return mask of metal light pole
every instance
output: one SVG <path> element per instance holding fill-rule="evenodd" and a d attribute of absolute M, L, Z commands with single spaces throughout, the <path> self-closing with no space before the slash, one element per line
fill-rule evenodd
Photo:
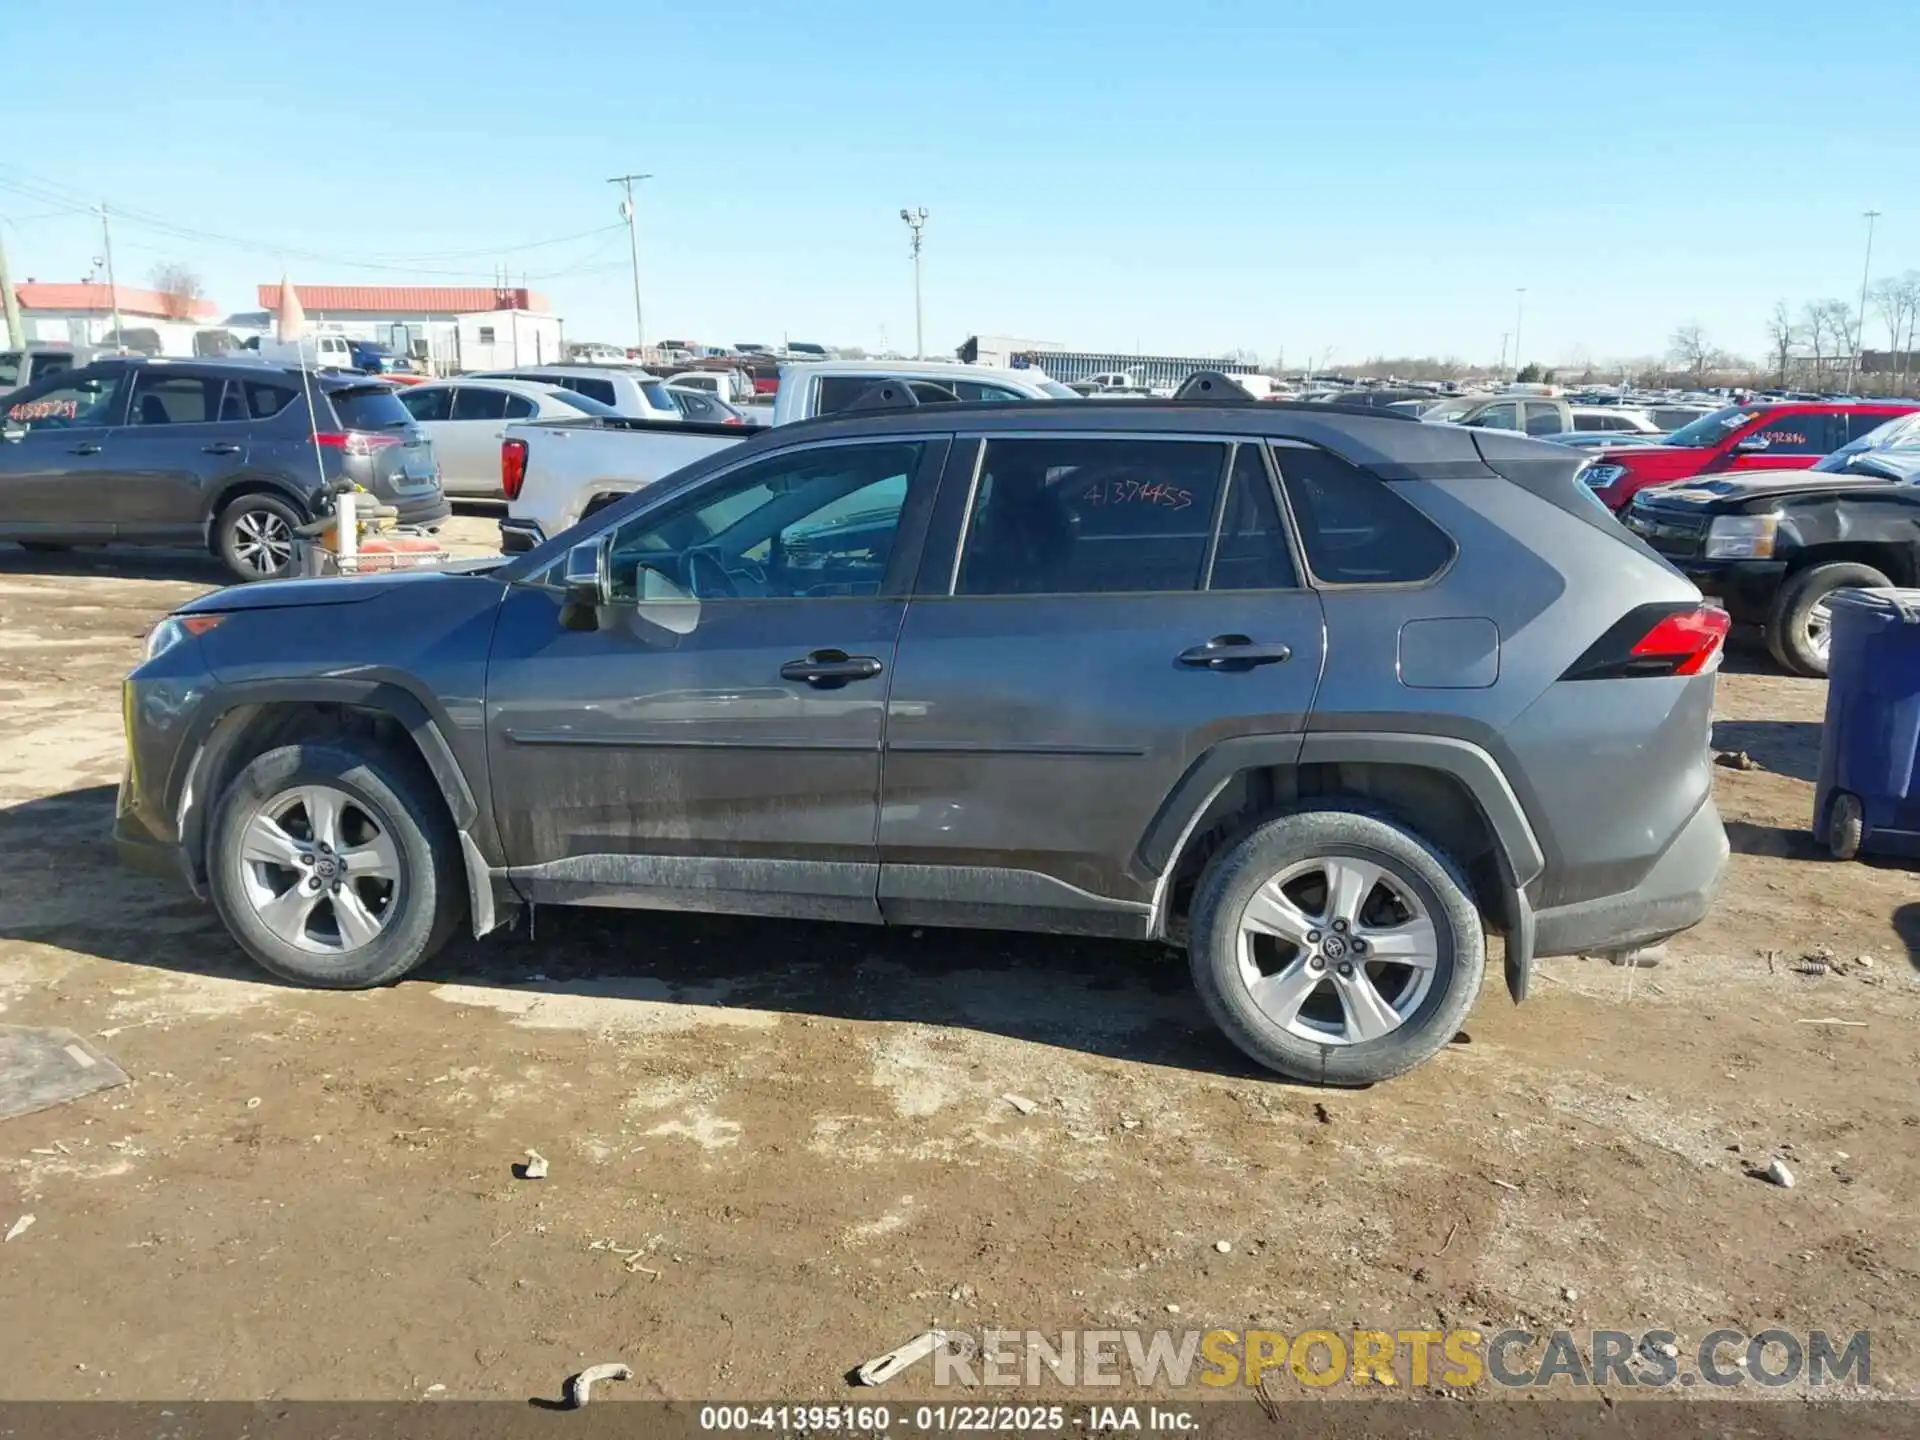
<path fill-rule="evenodd" d="M 1514 376 L 1516 383 L 1522 366 L 1521 333 L 1524 310 L 1524 297 L 1527 292 L 1525 287 L 1517 287 L 1516 292 L 1516 320 L 1513 334 L 1514 352 Z"/>
<path fill-rule="evenodd" d="M 1874 225 L 1881 212 L 1870 210 L 1863 215 L 1867 222 L 1867 236 L 1855 339 L 1850 351 L 1847 389 L 1850 394 L 1854 387 L 1858 362 L 1864 347 L 1864 317 L 1869 283 Z"/>
<path fill-rule="evenodd" d="M 641 293 L 637 231 L 637 213 L 634 198 L 634 182 L 653 178 L 652 174 L 629 174 L 611 178 L 607 183 L 624 186 L 624 198 L 620 207 L 620 214 L 626 223 L 629 233 L 637 350 L 644 350 L 644 323 Z"/>
<path fill-rule="evenodd" d="M 909 227 L 911 238 L 911 251 L 914 273 L 916 359 L 924 359 L 924 347 L 921 272 L 921 258 L 923 243 L 923 230 L 928 217 L 928 210 L 923 206 L 914 209 L 904 208 L 900 211 L 900 217 Z"/>

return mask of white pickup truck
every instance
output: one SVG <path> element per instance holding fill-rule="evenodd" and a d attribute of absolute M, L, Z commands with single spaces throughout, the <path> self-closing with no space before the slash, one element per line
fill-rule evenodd
<path fill-rule="evenodd" d="M 500 523 L 501 549 L 510 554 L 534 549 L 610 503 L 725 448 L 744 442 L 765 428 L 609 418 L 508 424 L 502 443 L 502 481 L 509 508 Z M 1019 401 L 1039 399 L 1078 400 L 1080 396 L 1037 371 L 1002 369 L 939 361 L 831 361 L 784 365 L 771 421 L 776 426 L 843 410 L 875 385 L 893 379 L 913 386 L 920 401 Z"/>

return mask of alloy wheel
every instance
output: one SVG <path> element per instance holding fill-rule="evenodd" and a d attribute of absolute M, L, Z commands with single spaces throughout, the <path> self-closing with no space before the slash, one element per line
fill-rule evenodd
<path fill-rule="evenodd" d="M 1823 598 L 1810 607 L 1805 624 L 1805 631 L 1808 647 L 1824 666 L 1830 658 L 1832 612 L 1828 600 Z"/>
<path fill-rule="evenodd" d="M 236 517 L 233 529 L 233 552 L 240 564 L 257 575 L 269 576 L 279 573 L 291 562 L 293 547 L 293 531 L 282 516 L 267 510 L 249 510 Z"/>
<path fill-rule="evenodd" d="M 1258 888 L 1241 913 L 1237 939 L 1240 976 L 1253 1003 L 1271 1020 L 1296 1037 L 1322 1044 L 1350 1045 L 1384 1038 L 1406 1023 L 1430 992 L 1438 966 L 1440 937 L 1434 921 L 1413 888 L 1387 868 L 1356 856 L 1319 856 L 1290 865 Z"/>
<path fill-rule="evenodd" d="M 358 950 L 378 939 L 395 913 L 402 883 L 399 850 L 376 816 L 346 792 L 326 785 L 307 785 L 279 793 L 257 808 L 241 835 L 242 891 L 263 924 L 283 942 L 310 953 L 344 954 Z"/>

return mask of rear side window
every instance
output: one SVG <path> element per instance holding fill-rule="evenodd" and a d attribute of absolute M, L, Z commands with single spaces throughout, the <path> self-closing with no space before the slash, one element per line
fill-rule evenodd
<path fill-rule="evenodd" d="M 1849 442 L 1863 438 L 1884 426 L 1888 426 L 1900 417 L 1881 412 L 1852 412 L 1846 417 L 1847 431 Z M 1884 439 L 1892 439 L 1891 435 Z"/>
<path fill-rule="evenodd" d="M 398 396 L 402 405 L 416 421 L 429 422 L 447 421 L 451 416 L 452 392 L 446 389 L 432 389 L 412 388 Z"/>
<path fill-rule="evenodd" d="M 508 392 L 475 386 L 462 386 L 456 391 L 451 416 L 454 421 L 496 420 L 505 418 Z"/>
<path fill-rule="evenodd" d="M 1193 591 L 1201 585 L 1228 447 L 1215 443 L 1139 440 L 990 440 L 972 500 L 956 594 L 978 596 Z"/>
<path fill-rule="evenodd" d="M 172 375 L 143 370 L 137 374 L 130 420 L 136 426 L 207 423 L 218 419 L 222 386 L 221 380 L 185 375 Z"/>
<path fill-rule="evenodd" d="M 1556 434 L 1561 432 L 1561 420 L 1557 407 L 1547 404 L 1529 403 L 1524 406 L 1526 433 L 1530 435 Z"/>
<path fill-rule="evenodd" d="M 1273 452 L 1300 528 L 1301 544 L 1314 578 L 1324 585 L 1410 584 L 1429 580 L 1444 570 L 1455 552 L 1450 537 L 1389 485 L 1372 475 L 1315 447 L 1274 447 Z"/>
<path fill-rule="evenodd" d="M 845 409 L 873 387 L 888 382 L 890 376 L 874 375 L 826 376 L 817 378 L 816 413 L 822 415 L 836 413 Z"/>
<path fill-rule="evenodd" d="M 615 386 L 609 381 L 583 377 L 559 377 L 554 383 L 610 406 L 617 404 Z"/>
<path fill-rule="evenodd" d="M 1273 487 L 1258 446 L 1241 445 L 1236 454 L 1208 589 L 1218 591 L 1296 588 L 1298 582 Z"/>
<path fill-rule="evenodd" d="M 374 431 L 403 428 L 411 424 L 413 420 L 388 386 L 370 386 L 332 390 L 327 395 L 343 429 L 354 431 Z"/>

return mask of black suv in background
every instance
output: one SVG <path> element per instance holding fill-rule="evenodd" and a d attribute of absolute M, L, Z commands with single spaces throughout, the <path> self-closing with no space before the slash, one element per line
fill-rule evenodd
<path fill-rule="evenodd" d="M 0 537 L 38 550 L 107 543 L 208 546 L 242 581 L 280 577 L 292 566 L 294 528 L 321 513 L 333 481 L 346 477 L 398 511 L 401 523 L 432 525 L 450 514 L 430 443 L 385 383 L 362 376 L 299 371 L 256 361 L 175 361 L 129 357 L 106 360 L 44 380 L 6 397 L 0 416 Z"/>

